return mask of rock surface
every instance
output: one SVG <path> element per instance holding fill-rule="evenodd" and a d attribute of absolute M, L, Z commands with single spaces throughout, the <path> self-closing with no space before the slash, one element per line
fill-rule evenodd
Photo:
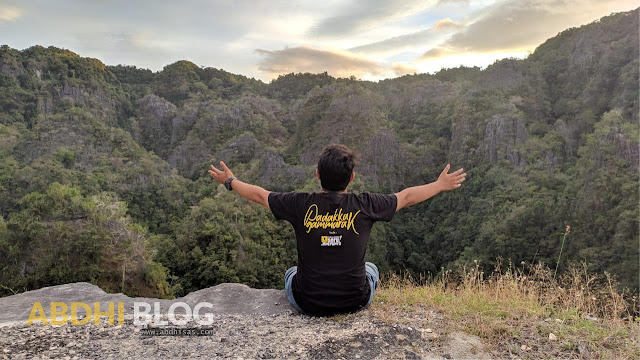
<path fill-rule="evenodd" d="M 513 165 L 520 165 L 523 161 L 521 154 L 516 149 L 517 145 L 525 142 L 527 138 L 526 128 L 523 121 L 517 117 L 510 116 L 505 114 L 493 115 L 491 122 L 486 125 L 485 138 L 485 147 L 486 157 L 489 161 L 494 162 L 502 158 L 508 158 Z"/>
<path fill-rule="evenodd" d="M 194 292 L 180 299 L 170 300 L 130 298 L 122 294 L 107 294 L 96 286 L 86 283 L 76 283 L 39 289 L 0 299 L 0 359 L 45 358 L 81 359 L 90 358 L 212 358 L 223 357 L 246 358 L 313 358 L 350 359 L 423 358 L 430 359 L 487 358 L 477 337 L 462 333 L 442 334 L 439 325 L 444 319 L 437 311 L 425 309 L 399 313 L 384 312 L 384 317 L 376 316 L 376 310 L 371 308 L 357 313 L 327 318 L 318 318 L 301 315 L 291 308 L 282 290 L 258 290 L 239 284 L 224 284 Z M 107 301 L 124 302 L 126 306 L 124 324 L 109 325 L 105 316 L 97 326 L 92 321 L 85 325 L 47 325 L 37 322 L 33 325 L 25 325 L 31 308 L 37 300 L 47 309 L 52 301 L 69 303 L 73 301 L 89 303 L 98 302 L 106 308 Z M 147 326 L 135 325 L 130 308 L 134 301 L 160 302 L 164 313 L 171 303 L 182 301 L 192 306 L 201 301 L 213 303 L 211 324 L 198 325 L 188 317 L 177 315 L 178 320 L 187 320 L 187 324 L 162 326 L 154 320 Z M 184 332 L 200 332 L 200 336 L 184 335 Z M 165 315 L 159 320 L 168 320 Z"/>
<path fill-rule="evenodd" d="M 109 302 L 124 302 L 125 314 L 132 314 L 134 302 L 159 303 L 161 313 L 165 314 L 171 304 L 178 302 L 184 302 L 193 308 L 198 302 L 210 302 L 214 307 L 209 311 L 215 314 L 250 314 L 273 315 L 282 314 L 295 311 L 290 305 L 283 291 L 270 289 L 253 289 L 243 284 L 227 283 L 193 292 L 184 297 L 173 300 L 145 298 L 131 298 L 123 294 L 107 294 L 97 286 L 84 282 L 80 282 L 43 288 L 6 297 L 0 299 L 0 325 L 15 322 L 26 323 L 32 308 L 35 302 L 40 302 L 48 318 L 50 317 L 50 302 L 63 302 L 68 305 L 74 302 L 83 302 L 91 305 L 95 302 L 100 302 L 100 309 L 107 309 Z"/>

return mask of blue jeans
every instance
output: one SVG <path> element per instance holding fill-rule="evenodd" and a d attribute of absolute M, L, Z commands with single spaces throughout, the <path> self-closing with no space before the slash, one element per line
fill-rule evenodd
<path fill-rule="evenodd" d="M 370 262 L 365 263 L 366 276 L 370 286 L 370 297 L 366 305 L 361 309 L 365 309 L 369 307 L 373 300 L 374 294 L 377 288 L 379 280 L 379 273 L 378 269 L 376 265 Z M 305 314 L 305 312 L 299 307 L 294 298 L 292 290 L 292 283 L 294 276 L 297 272 L 297 266 L 293 266 L 286 271 L 284 276 L 285 284 L 285 292 L 289 301 L 294 308 L 300 313 Z"/>

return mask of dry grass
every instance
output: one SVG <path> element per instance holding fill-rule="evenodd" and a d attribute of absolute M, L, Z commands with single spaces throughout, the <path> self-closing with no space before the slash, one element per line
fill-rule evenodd
<path fill-rule="evenodd" d="M 384 321 L 399 311 L 407 313 L 432 309 L 441 312 L 445 318 L 439 325 L 444 333 L 461 330 L 479 336 L 487 346 L 489 352 L 498 357 L 543 358 L 640 358 L 640 349 L 638 341 L 640 326 L 638 298 L 616 290 L 615 280 L 607 274 L 599 275 L 588 273 L 586 265 L 571 268 L 563 275 L 555 277 L 552 270 L 541 264 L 515 266 L 511 263 L 503 270 L 499 264 L 488 276 L 477 263 L 474 268 L 457 271 L 445 271 L 441 277 L 417 280 L 394 275 L 382 280 L 374 305 L 376 315 Z M 549 340 L 549 333 L 554 333 L 557 340 Z"/>

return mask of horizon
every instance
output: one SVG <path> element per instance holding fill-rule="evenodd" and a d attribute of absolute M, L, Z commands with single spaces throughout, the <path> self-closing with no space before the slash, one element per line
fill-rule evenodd
<path fill-rule="evenodd" d="M 548 39 L 567 29 L 587 24 L 614 13 L 637 9 L 636 1 L 622 0 L 611 2 L 566 0 L 562 2 L 548 0 L 530 1 L 506 0 L 428 0 L 420 1 L 398 0 L 374 4 L 355 1 L 321 4 L 310 3 L 291 5 L 287 2 L 206 2 L 192 0 L 180 6 L 169 3 L 147 8 L 145 2 L 133 4 L 118 1 L 108 5 L 67 0 L 55 5 L 32 0 L 23 2 L 10 1 L 0 6 L 0 31 L 7 45 L 20 51 L 36 45 L 66 49 L 84 57 L 95 58 L 110 66 L 124 65 L 159 72 L 166 66 L 182 60 L 190 61 L 202 68 L 212 67 L 269 83 L 281 75 L 292 73 L 326 73 L 336 78 L 353 76 L 362 80 L 375 82 L 410 74 L 433 74 L 441 70 L 463 66 L 485 68 L 496 61 L 507 58 L 524 59 Z M 277 21 L 288 14 L 288 21 Z"/>

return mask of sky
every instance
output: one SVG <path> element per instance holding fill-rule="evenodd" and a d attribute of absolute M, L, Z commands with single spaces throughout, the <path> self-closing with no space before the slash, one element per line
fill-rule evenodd
<path fill-rule="evenodd" d="M 508 57 L 524 58 L 547 39 L 566 29 L 589 23 L 614 12 L 629 11 L 639 6 L 638 0 L 327 0 L 320 1 L 270 0 L 186 0 L 176 1 L 154 0 L 24 0 L 20 1 L 0 0 L 0 43 L 21 50 L 34 45 L 54 46 L 71 50 L 81 56 L 96 58 L 108 65 L 124 64 L 159 71 L 165 66 L 180 60 L 188 60 L 202 67 L 212 67 L 270 82 L 280 74 L 304 72 L 320 73 L 326 71 L 332 76 L 341 77 L 355 76 L 360 79 L 373 81 L 416 73 L 433 73 L 443 68 L 453 68 L 461 65 L 485 67 L 496 60 Z"/>

